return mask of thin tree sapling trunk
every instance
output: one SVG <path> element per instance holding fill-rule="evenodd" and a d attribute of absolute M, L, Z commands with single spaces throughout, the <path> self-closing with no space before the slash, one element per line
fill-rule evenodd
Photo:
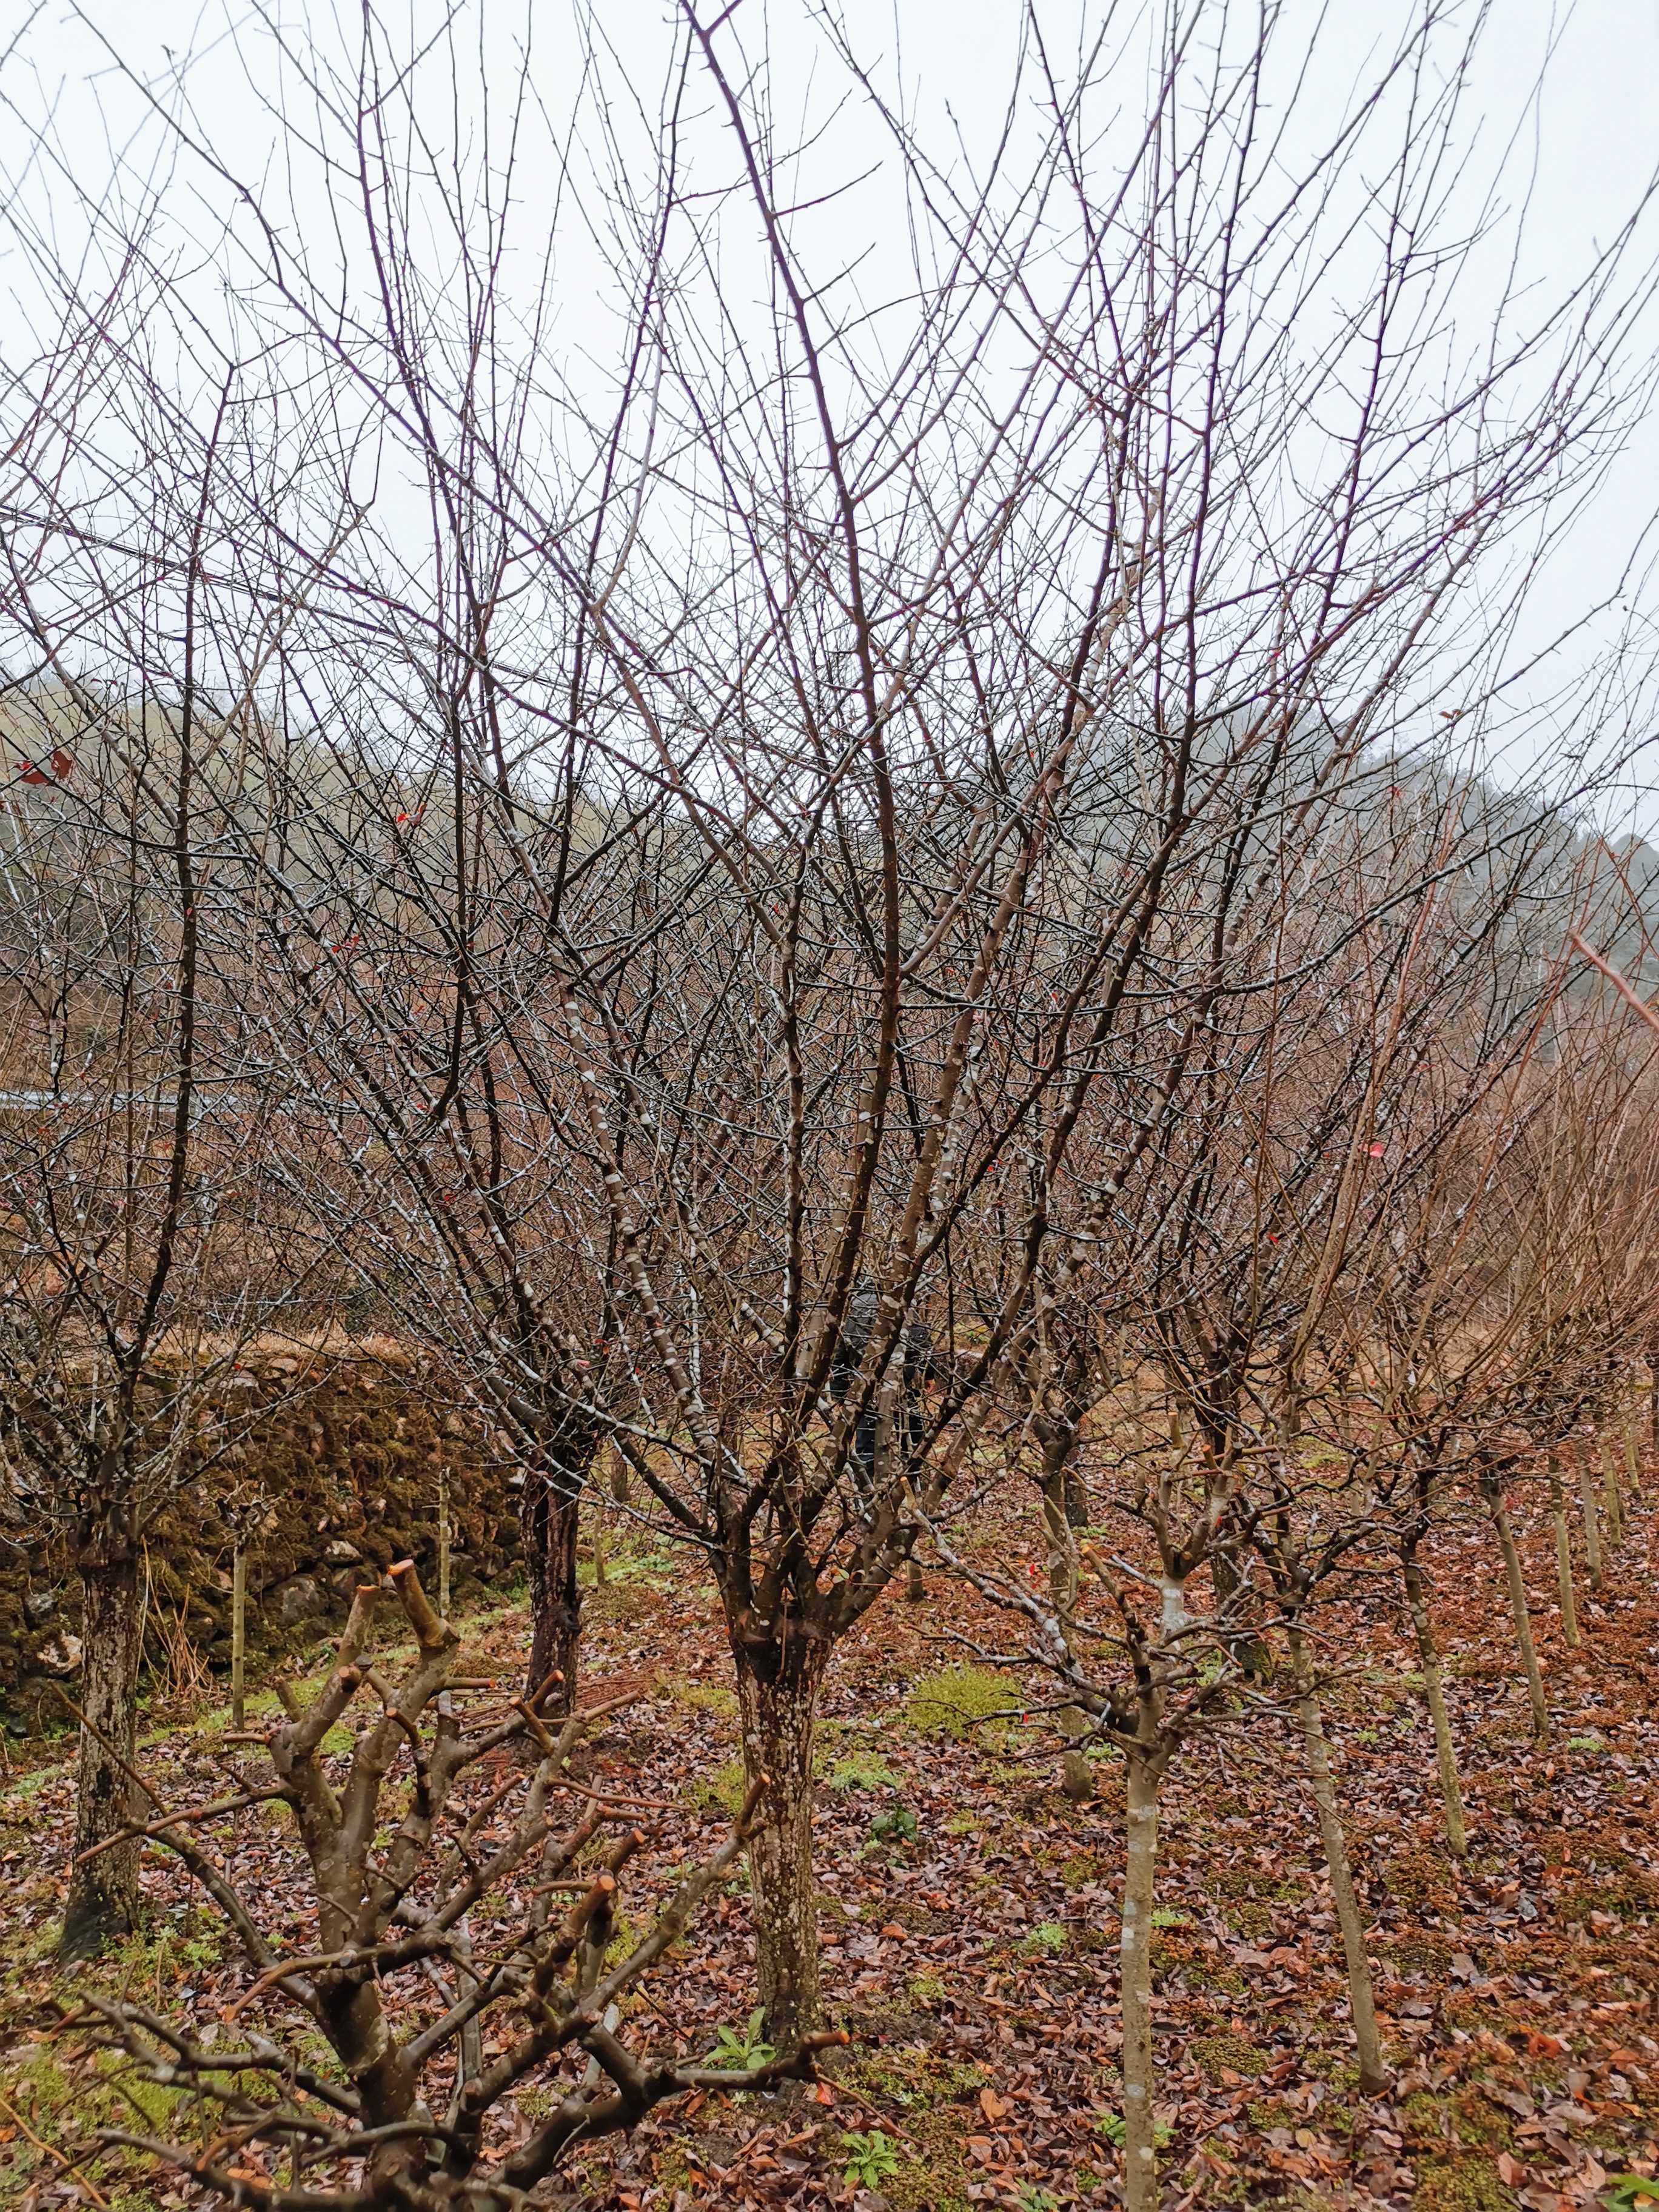
<path fill-rule="evenodd" d="M 1603 1474 L 1603 1499 L 1606 1509 L 1609 1548 L 1615 1553 L 1623 1541 L 1623 1519 L 1619 1480 L 1619 1472 L 1611 1434 L 1604 1433 L 1600 1440 Z"/>
<path fill-rule="evenodd" d="M 1531 1631 L 1527 1593 L 1522 1568 L 1501 1486 L 1494 1480 L 1486 1492 L 1505 1567 L 1515 1631 L 1529 1696 L 1532 1734 L 1540 1744 L 1548 1740 L 1549 1723 L 1545 1689 Z"/>
<path fill-rule="evenodd" d="M 1588 1447 L 1581 1439 L 1575 1447 L 1581 1508 L 1585 1528 L 1588 1578 L 1591 1590 L 1599 1592 L 1602 1585 L 1602 1552 L 1598 1513 L 1594 1488 L 1590 1455 Z"/>
<path fill-rule="evenodd" d="M 1403 1573 L 1406 1597 L 1418 1647 L 1426 1701 L 1433 1726 L 1448 1842 L 1452 1852 L 1460 1858 L 1467 1854 L 1467 1836 L 1455 1754 L 1443 1694 L 1440 1662 L 1427 1607 L 1421 1568 L 1413 1545 L 1403 1554 Z"/>
<path fill-rule="evenodd" d="M 1638 1402 L 1636 1387 L 1632 1382 L 1626 1403 L 1626 1410 L 1623 1432 L 1623 1449 L 1626 1480 L 1632 1495 L 1640 1499 L 1641 1494 L 1639 1450 L 1639 1425 Z"/>
<path fill-rule="evenodd" d="M 1354 1890 L 1346 1839 L 1337 1805 L 1321 1707 L 1299 1629 L 1290 1631 L 1290 1646 L 1301 1721 L 1325 1856 L 1345 1956 L 1359 2065 L 1359 2087 L 1365 2094 L 1380 2094 L 1389 2080 L 1378 2026 L 1362 1918 Z"/>
<path fill-rule="evenodd" d="M 447 1462 L 440 1462 L 437 1479 L 436 1524 L 437 1581 L 438 1608 L 441 1618 L 447 1619 L 450 1610 L 452 1568 L 449 1504 L 449 1470 Z"/>
<path fill-rule="evenodd" d="M 246 1544 L 240 1526 L 234 1535 L 232 1572 L 230 1712 L 232 1728 L 240 1730 L 246 1725 L 245 1670 L 246 1650 Z"/>
<path fill-rule="evenodd" d="M 1551 1509 L 1555 1540 L 1559 1593 L 1564 1640 L 1569 1649 L 1578 1649 L 1581 1640 L 1577 1619 L 1574 1591 L 1571 1537 L 1559 1464 L 1552 1459 L 1550 1479 Z"/>
<path fill-rule="evenodd" d="M 1121 1996 L 1122 2023 L 1122 2094 L 1124 2131 L 1124 2192 L 1127 2212 L 1158 2212 L 1151 1943 L 1154 1904 L 1159 1802 L 1165 1761 L 1162 1753 L 1137 1743 L 1128 1748 L 1126 1796 L 1127 1868 L 1121 1931 Z"/>
<path fill-rule="evenodd" d="M 1077 1555 L 1073 1526 L 1066 1505 L 1066 1486 L 1063 1467 L 1046 1470 L 1042 1487 L 1051 1597 L 1060 1622 L 1068 1622 L 1075 1607 L 1078 1589 Z M 1058 1728 L 1068 1744 L 1061 1757 L 1061 1790 L 1072 1802 L 1091 1802 L 1096 1791 L 1094 1768 L 1081 1747 L 1089 1725 L 1081 1707 L 1066 1705 L 1057 1715 Z"/>

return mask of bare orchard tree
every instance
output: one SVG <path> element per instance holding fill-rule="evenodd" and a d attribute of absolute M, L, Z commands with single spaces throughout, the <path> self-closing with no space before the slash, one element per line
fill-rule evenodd
<path fill-rule="evenodd" d="M 760 1792 L 752 1789 L 729 1836 L 684 1875 L 641 1934 L 618 1942 L 623 1874 L 645 1839 L 622 1802 L 569 1782 L 569 1754 L 613 1707 L 549 1729 L 539 1695 L 469 1712 L 464 1651 L 404 1561 L 388 1577 L 417 1649 L 400 1672 L 374 1646 L 378 1583 L 359 1588 L 328 1684 L 307 1706 L 295 1699 L 265 1737 L 264 1770 L 222 1798 L 176 1809 L 155 1800 L 129 1834 L 177 1856 L 230 1923 L 253 1974 L 228 2011 L 229 2043 L 198 2035 L 143 2002 L 92 1991 L 85 2004 L 105 2029 L 99 2040 L 172 2093 L 173 2124 L 199 2124 L 196 2141 L 109 2130 L 102 2136 L 191 2179 L 228 2203 L 275 2212 L 299 2203 L 322 2212 L 434 2212 L 521 2203 L 573 2147 L 634 2127 L 661 2102 L 699 2091 L 759 2090 L 814 2076 L 814 2054 L 846 2037 L 819 2032 L 763 2064 L 732 2069 L 641 2046 L 638 2023 L 623 2028 L 623 2006 L 730 1875 L 751 1827 Z M 285 1954 L 255 1898 L 233 1882 L 215 1856 L 210 1832 L 270 1805 L 290 1823 L 316 1896 L 318 1948 L 301 1958 Z M 533 2085 L 551 2107 L 509 2145 L 487 2140 L 492 2115 Z M 287 2185 L 250 2166 L 249 2150 L 289 2155 Z M 325 1736 L 344 1729 L 352 1746 L 331 1779 L 321 1753 Z M 532 1762 L 499 1782 L 499 1753 L 521 1743 Z M 570 1789 L 591 1802 L 566 1827 L 556 1805 Z M 475 1954 L 470 1930 L 489 1917 L 489 1957 Z M 524 1872 L 537 1877 L 526 1897 L 510 1891 Z"/>
<path fill-rule="evenodd" d="M 1023 1574 L 1020 1562 L 989 1565 L 968 1557 L 942 1528 L 934 1534 L 944 1562 L 994 1607 L 1000 1641 L 967 1638 L 979 1656 L 1011 1670 L 1011 1711 L 1052 1715 L 1070 1742 L 1122 1753 L 1126 1868 L 1120 1932 L 1124 2197 L 1134 2212 L 1152 2212 L 1159 2202 L 1152 1951 L 1161 1802 L 1167 1775 L 1192 1739 L 1249 1718 L 1257 1723 L 1276 1708 L 1276 1696 L 1245 1674 L 1238 1655 L 1259 1644 L 1273 1621 L 1273 1602 L 1240 1575 L 1209 1603 L 1197 1597 L 1175 1612 L 1162 1556 L 1113 1511 L 1110 1498 L 1101 1500 L 1103 1527 L 1083 1543 L 1074 1587 L 1062 1603 L 1041 1577 Z"/>
<path fill-rule="evenodd" d="M 1355 1247 L 1352 1287 L 1326 1312 L 1322 1364 L 1346 1377 L 1346 1420 L 1355 1477 L 1371 1486 L 1379 1526 L 1387 1530 L 1419 1652 L 1435 1737 L 1449 1845 L 1460 1856 L 1467 1847 L 1461 1792 L 1424 1553 L 1439 1520 L 1477 1512 L 1491 1523 L 1501 1553 L 1534 1733 L 1547 1733 L 1547 1698 L 1531 1634 L 1529 1607 L 1509 1519 L 1505 1488 L 1610 1392 L 1651 1324 L 1650 1233 L 1646 1227 L 1654 1162 L 1641 1053 L 1632 1060 L 1601 1023 L 1559 1003 L 1561 969 L 1541 988 L 1487 994 L 1481 1023 L 1437 1058 L 1431 1078 L 1392 1125 L 1377 1200 Z"/>
<path fill-rule="evenodd" d="M 1097 1265 L 1108 1227 L 1176 1122 L 1231 953 L 1229 885 L 1268 866 L 1288 880 L 1340 793 L 1455 712 L 1480 728 L 1534 559 L 1620 428 L 1622 239 L 1552 308 L 1500 307 L 1493 345 L 1429 383 L 1419 344 L 1480 250 L 1446 232 L 1438 179 L 1457 151 L 1464 55 L 1437 5 L 1423 5 L 1328 130 L 1310 104 L 1300 33 L 1273 17 L 1200 51 L 1197 8 L 1115 15 L 1061 77 L 1033 8 L 1010 52 L 1006 128 L 976 169 L 825 21 L 811 33 L 866 131 L 847 147 L 807 93 L 800 135 L 760 17 L 681 3 L 659 49 L 585 51 L 569 113 L 522 53 L 492 77 L 485 12 L 418 50 L 370 7 L 347 40 L 246 33 L 245 62 L 269 86 L 283 160 L 252 164 L 181 96 L 152 125 L 236 241 L 235 319 L 282 377 L 285 465 L 227 492 L 246 571 L 283 580 L 267 657 L 266 720 L 328 755 L 354 795 L 348 841 L 284 797 L 280 836 L 240 826 L 270 972 L 314 982 L 275 994 L 271 1037 L 311 1085 L 311 1195 L 401 1302 L 464 1333 L 473 1388 L 549 1455 L 565 1532 L 598 1437 L 628 1453 L 644 1510 L 709 1563 L 737 1669 L 746 1760 L 765 1812 L 752 1844 L 760 1977 L 775 2040 L 787 2041 L 821 2009 L 810 1866 L 812 1730 L 825 1668 L 1033 1382 L 1046 1313 Z M 552 279 L 510 289 L 576 232 L 602 257 L 580 359 L 556 363 Z M 1145 50 L 1145 110 L 1123 116 L 1124 52 Z M 1382 223 L 1354 222 L 1347 181 L 1362 170 Z M 882 143 L 875 199 L 859 198 L 872 129 Z M 809 155 L 835 207 L 799 187 Z"/>
<path fill-rule="evenodd" d="M 233 379 L 173 392 L 149 347 L 159 283 L 130 263 L 113 270 L 90 361 L 70 374 L 56 357 L 12 385 L 22 418 L 6 424 L 6 566 L 0 578 L 0 1422 L 9 1541 L 21 1520 L 69 1543 L 81 1581 L 82 1708 L 76 1863 L 62 1944 L 74 1956 L 131 1927 L 137 1900 L 134 1851 L 105 1847 L 125 1822 L 142 1628 L 141 1561 L 144 1531 L 183 1479 L 235 1447 L 238 1425 L 213 1410 L 230 1371 L 305 1267 L 290 1227 L 271 1213 L 259 1160 L 282 1087 L 242 1028 L 249 915 L 221 872 L 253 672 L 265 639 L 239 586 L 222 589 L 221 479 L 239 465 L 243 422 Z M 44 284 L 62 273 L 39 237 L 20 236 Z"/>

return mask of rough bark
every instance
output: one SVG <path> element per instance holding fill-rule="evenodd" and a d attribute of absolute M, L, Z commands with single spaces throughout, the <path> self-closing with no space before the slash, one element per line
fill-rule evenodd
<path fill-rule="evenodd" d="M 528 1585 L 532 1635 L 526 1686 L 532 1692 L 556 1668 L 562 1679 L 544 1702 L 544 1711 L 563 1714 L 574 1710 L 580 1656 L 580 1603 L 577 1576 L 580 1499 L 593 1449 L 592 1439 L 574 1437 L 550 1449 L 540 1464 L 527 1468 L 520 1503 L 520 1528 Z"/>
<path fill-rule="evenodd" d="M 1239 1615 L 1239 1595 L 1245 1586 L 1231 1549 L 1224 1542 L 1212 1547 L 1208 1558 L 1218 1620 L 1229 1624 Z M 1265 1681 L 1272 1673 L 1272 1656 L 1263 1641 L 1254 1634 L 1235 1634 L 1228 1638 L 1235 1661 L 1252 1680 Z"/>
<path fill-rule="evenodd" d="M 130 1768 L 136 1747 L 136 1696 L 142 1621 L 137 1547 L 118 1537 L 100 1535 L 82 1553 L 82 1675 L 80 1702 L 88 1726 L 82 1729 L 78 1753 L 75 1855 L 59 1954 L 65 1960 L 88 1957 L 135 1929 L 138 1915 L 137 1845 L 131 1841 L 103 1850 L 89 1861 L 83 1856 L 118 1832 L 132 1815 Z"/>
<path fill-rule="evenodd" d="M 1091 1510 L 1087 1490 L 1073 1461 L 1068 1461 L 1063 1474 L 1063 1502 L 1067 1525 L 1075 1532 L 1080 1532 L 1091 1525 Z"/>
<path fill-rule="evenodd" d="M 1128 1754 L 1126 1797 L 1127 1868 L 1121 1935 L 1125 2203 L 1127 2212 L 1157 2212 L 1158 2196 L 1157 2181 L 1151 1948 L 1162 1763 L 1133 1748 Z"/>
<path fill-rule="evenodd" d="M 1504 1562 L 1516 1640 L 1528 1691 L 1533 1737 L 1541 1744 L 1548 1740 L 1549 1721 L 1544 1686 L 1530 1626 L 1529 1611 L 1522 1568 L 1501 1488 L 1488 1493 L 1493 1522 Z"/>
<path fill-rule="evenodd" d="M 749 1844 L 758 1987 L 769 2039 L 781 2050 L 817 2026 L 820 2016 L 819 1956 L 811 1852 L 814 1793 L 813 1756 L 818 1699 L 829 1651 L 823 1639 L 787 1632 L 781 1637 L 758 1640 L 734 1639 L 743 1751 L 748 1781 L 763 1783 L 762 1826 Z"/>
<path fill-rule="evenodd" d="M 1360 2071 L 1358 2086 L 1366 2095 L 1381 2093 L 1389 2080 L 1378 2026 L 1362 1918 L 1354 1891 L 1344 1832 L 1337 1806 L 1321 1708 L 1299 1632 L 1291 1631 L 1291 1654 L 1296 1676 L 1298 1707 L 1324 1851 L 1345 1956 Z"/>
<path fill-rule="evenodd" d="M 1093 1766 L 1079 1743 L 1087 1724 L 1080 1709 L 1071 1705 L 1061 1709 L 1057 1717 L 1061 1734 L 1073 1741 L 1063 1753 L 1061 1765 L 1061 1790 L 1067 1799 L 1075 1803 L 1090 1802 L 1096 1796 L 1096 1778 Z"/>
<path fill-rule="evenodd" d="M 1576 1613 L 1570 1532 L 1559 1474 L 1553 1466 L 1550 1480 L 1551 1508 L 1555 1539 L 1559 1593 L 1564 1640 L 1569 1649 L 1578 1649 L 1581 1640 Z"/>
<path fill-rule="evenodd" d="M 1588 1578 L 1591 1591 L 1599 1591 L 1602 1585 L 1602 1554 L 1599 1519 L 1595 1495 L 1589 1449 L 1582 1441 L 1576 1447 L 1580 1500 L 1585 1530 Z"/>
<path fill-rule="evenodd" d="M 1429 1616 L 1421 1569 L 1413 1550 L 1404 1555 L 1403 1575 L 1407 1607 L 1414 1631 L 1425 1684 L 1425 1696 L 1434 1729 L 1437 1759 L 1449 1846 L 1459 1858 L 1467 1854 L 1467 1836 L 1455 1756 L 1443 1694 L 1440 1662 Z"/>

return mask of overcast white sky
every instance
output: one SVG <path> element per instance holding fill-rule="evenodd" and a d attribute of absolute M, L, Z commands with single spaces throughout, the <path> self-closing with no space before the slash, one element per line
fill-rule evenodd
<path fill-rule="evenodd" d="M 1477 179 L 1510 149 L 1505 194 L 1511 206 L 1527 200 L 1524 274 L 1548 290 L 1571 282 L 1641 199 L 1659 161 L 1659 0 L 1497 0 L 1479 54 L 1468 116 L 1480 131 L 1468 165 L 1472 210 Z M 92 182 L 109 161 L 108 147 L 140 126 L 140 104 L 112 73 L 97 33 L 105 33 L 140 74 L 159 82 L 185 54 L 202 54 L 195 97 L 254 172 L 271 126 L 236 58 L 234 25 L 252 23 L 254 11 L 230 0 L 92 0 L 72 10 L 58 0 L 0 0 L 0 52 L 10 47 L 3 79 L 14 103 L 54 105 L 67 143 L 84 151 L 83 182 Z M 939 123 L 949 114 L 970 145 L 1000 117 L 1017 10 L 1011 0 L 840 0 L 855 48 L 890 61 L 896 52 L 913 95 Z M 1538 601 L 1540 636 L 1613 589 L 1655 520 L 1659 437 L 1650 419 L 1638 426 Z M 1323 74 L 1334 100 L 1412 10 L 1408 0 L 1284 0 L 1287 28 L 1323 24 Z M 782 82 L 793 68 L 804 97 L 817 42 L 814 0 L 744 0 L 750 23 L 762 16 Z M 674 11 L 665 0 L 605 0 L 595 19 L 651 83 Z M 556 86 L 569 75 L 571 0 L 533 0 L 538 70 Z M 343 0 L 264 0 L 266 15 L 325 39 L 348 37 L 357 9 Z M 1073 42 L 1079 20 L 1100 21 L 1107 0 L 1051 0 L 1057 46 Z M 1492 325 L 1495 301 L 1474 281 L 1456 305 L 1474 341 Z M 561 279 L 579 316 L 586 275 L 577 254 Z M 501 0 L 484 12 L 507 34 L 519 22 L 519 0 Z M 1632 585 L 1632 597 L 1659 617 L 1659 595 L 1652 580 Z M 1636 800 L 1644 828 L 1659 824 L 1659 805 L 1645 793 Z M 432 0 L 404 0 L 416 21 L 433 15 Z M 858 149 L 842 139 L 832 158 L 843 167 Z M 16 146 L 0 152 L 0 168 L 15 173 Z M 1588 662 L 1595 644 L 1589 637 L 1568 649 Z M 867 199 L 852 222 L 880 218 Z M 1644 251 L 1659 245 L 1659 208 Z M 1605 642 L 1613 617 L 1607 617 L 1594 635 Z M 1659 353 L 1659 318 L 1648 350 Z"/>

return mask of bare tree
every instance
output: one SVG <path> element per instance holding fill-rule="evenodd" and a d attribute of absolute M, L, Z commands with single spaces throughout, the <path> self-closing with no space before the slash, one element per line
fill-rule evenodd
<path fill-rule="evenodd" d="M 1552 307 L 1503 302 L 1492 344 L 1426 383 L 1421 345 L 1477 248 L 1449 237 L 1438 179 L 1456 149 L 1465 50 L 1426 3 L 1322 136 L 1293 34 L 1275 19 L 1206 48 L 1199 7 L 1106 20 L 1062 75 L 1035 9 L 1024 10 L 1003 137 L 981 171 L 937 147 L 894 85 L 820 24 L 821 52 L 884 144 L 882 228 L 903 195 L 904 259 L 866 283 L 798 184 L 757 19 L 684 3 L 656 82 L 594 35 L 549 172 L 600 247 L 608 302 L 588 361 L 550 367 L 551 289 L 511 295 L 512 246 L 562 234 L 520 167 L 540 114 L 534 70 L 515 64 L 506 103 L 452 26 L 418 52 L 370 8 L 348 47 L 268 27 L 247 52 L 269 74 L 289 202 L 179 95 L 155 126 L 236 240 L 238 343 L 276 365 L 286 428 L 234 484 L 198 470 L 238 538 L 233 575 L 263 611 L 260 767 L 234 833 L 259 934 L 270 1058 L 298 1072 L 286 1182 L 397 1316 L 465 1352 L 469 1386 L 522 1440 L 541 1656 L 574 1657 L 574 1515 L 599 1440 L 624 1450 L 641 1503 L 714 1577 L 737 1669 L 746 1759 L 765 1807 L 753 1845 L 761 1985 L 776 2039 L 820 2010 L 810 1867 L 812 1727 L 830 1656 L 956 1502 L 984 1441 L 1049 1399 L 1050 1316 L 1092 1291 L 1115 1228 L 1178 1125 L 1223 1000 L 1359 793 L 1396 783 L 1449 712 L 1481 727 L 1535 561 L 1611 448 L 1626 407 L 1623 237 Z M 1145 39 L 1150 95 L 1120 129 L 1124 39 Z M 1170 1573 L 1191 1574 L 1222 1485 Z M 1363 164 L 1374 227 L 1346 198 Z"/>
<path fill-rule="evenodd" d="M 728 1838 L 684 1877 L 642 1936 L 617 1948 L 620 1875 L 643 1839 L 623 1804 L 599 1798 L 565 1831 L 556 1813 L 573 1748 L 614 1706 L 600 1706 L 550 1732 L 535 1695 L 469 1722 L 457 1701 L 471 1687 L 456 1632 L 432 1610 L 408 1561 L 387 1577 L 418 1648 L 400 1675 L 374 1653 L 377 1583 L 359 1588 L 329 1682 L 308 1705 L 285 1692 L 286 1717 L 266 1736 L 270 1775 L 210 1803 L 155 1813 L 128 1832 L 176 1854 L 233 1924 L 256 1976 L 231 2008 L 230 2027 L 256 2010 L 276 2014 L 269 2033 L 243 2028 L 241 2049 L 191 2035 L 149 2006 L 93 1991 L 86 2005 L 107 2027 L 105 2041 L 208 2116 L 206 2145 L 107 2130 L 103 2136 L 197 2179 L 233 2205 L 374 2208 L 493 2207 L 522 2199 L 575 2144 L 632 2128 L 663 2100 L 705 2089 L 756 2090 L 814 2076 L 814 2053 L 846 2038 L 821 2033 L 754 2068 L 714 2067 L 684 2054 L 643 2056 L 621 2025 L 622 2001 L 670 1950 L 709 1894 L 723 1886 L 749 1837 L 760 1792 L 751 1790 Z M 287 1957 L 262 1924 L 259 1903 L 231 1883 L 202 1840 L 209 1828 L 272 1802 L 286 1808 L 309 1865 L 317 1901 L 318 1951 Z M 560 2092 L 550 2112 L 512 2148 L 485 2143 L 489 2115 L 521 2088 L 553 2077 Z M 500 1907 L 497 1892 L 526 1866 L 538 1875 L 526 1905 L 515 1900 L 485 1960 L 474 1957 L 468 1917 Z M 245 2154 L 253 2146 L 290 2155 L 288 2185 L 251 2172 Z M 535 1762 L 495 1787 L 491 1754 L 522 1741 Z M 329 1731 L 343 1726 L 353 1741 L 341 1774 L 331 1778 L 321 1751 Z M 296 2011 L 325 2039 L 334 2063 L 318 2066 L 291 2025 Z M 599 1867 L 572 1870 L 602 1840 L 610 1844 Z M 364 1693 L 379 1708 L 352 1720 Z"/>

